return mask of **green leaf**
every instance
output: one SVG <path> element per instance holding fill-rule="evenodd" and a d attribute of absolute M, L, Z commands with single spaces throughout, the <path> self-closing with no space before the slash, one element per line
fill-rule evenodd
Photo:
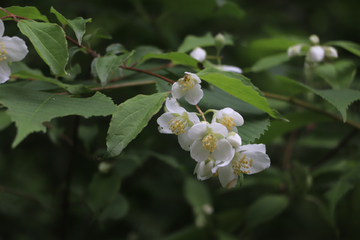
<path fill-rule="evenodd" d="M 231 17 L 236 18 L 240 20 L 244 18 L 245 14 L 245 12 L 239 8 L 238 4 L 237 4 L 230 2 L 226 2 L 226 3 L 222 5 L 222 7 L 217 10 L 216 13 L 219 17 Z"/>
<path fill-rule="evenodd" d="M 149 154 L 154 157 L 164 162 L 174 168 L 181 170 L 183 170 L 183 166 L 180 164 L 179 163 L 174 156 L 169 155 L 165 155 L 154 152 L 150 152 Z"/>
<path fill-rule="evenodd" d="M 97 28 L 94 32 L 95 33 L 89 34 L 88 34 L 84 37 L 84 41 L 86 42 L 90 42 L 93 38 L 112 39 L 112 37 L 105 29 L 101 28 Z"/>
<path fill-rule="evenodd" d="M 145 55 L 142 60 L 151 59 L 149 58 L 162 59 L 166 59 L 171 60 L 174 65 L 178 65 L 179 64 L 192 67 L 195 68 L 199 68 L 198 63 L 198 61 L 186 54 L 184 53 L 172 52 L 170 53 L 160 54 L 156 54 L 150 53 Z"/>
<path fill-rule="evenodd" d="M 146 95 L 139 95 L 124 102 L 125 103 L 120 104 L 117 110 L 113 115 L 108 131 L 107 140 L 107 148 L 108 152 L 105 157 L 115 157 L 121 154 L 122 150 L 135 138 L 148 123 L 152 116 L 157 113 L 160 109 L 168 93 L 156 93 L 158 94 Z"/>
<path fill-rule="evenodd" d="M 100 215 L 99 218 L 102 221 L 109 219 L 117 220 L 123 218 L 128 212 L 130 207 L 128 202 L 126 198 L 121 194 L 117 194 L 114 200 L 110 202 L 110 203 Z"/>
<path fill-rule="evenodd" d="M 71 115 L 78 115 L 83 116 L 86 118 L 93 116 L 106 116 L 116 112 L 116 107 L 110 98 L 98 92 L 93 96 L 89 98 L 74 98 L 70 96 L 60 95 L 36 91 L 26 88 L 11 86 L 0 86 L 0 102 L 8 108 L 8 113 L 12 118 L 16 125 L 18 131 L 12 147 L 16 147 L 27 135 L 33 132 L 46 131 L 46 127 L 42 123 L 46 121 L 50 121 L 53 118 Z"/>
<path fill-rule="evenodd" d="M 326 42 L 325 45 L 330 45 L 337 46 L 341 47 L 350 52 L 360 57 L 360 45 L 357 44 L 349 41 L 329 41 L 331 42 Z"/>
<path fill-rule="evenodd" d="M 118 69 L 120 65 L 134 53 L 133 51 L 120 56 L 118 56 L 111 54 L 105 55 L 104 57 L 100 58 L 96 61 L 96 68 L 97 74 L 101 81 L 102 86 L 105 86 L 108 81 L 112 76 L 116 69 Z"/>
<path fill-rule="evenodd" d="M 347 180 L 345 179 L 341 179 L 329 190 L 325 193 L 325 195 L 329 202 L 329 206 L 330 216 L 332 219 L 334 216 L 335 208 L 340 199 L 350 190 L 355 186 Z"/>
<path fill-rule="evenodd" d="M 0 110 L 0 131 L 1 131 L 9 126 L 12 122 L 11 117 L 7 112 L 2 110 L 1 112 Z"/>
<path fill-rule="evenodd" d="M 85 34 L 86 30 L 86 24 L 87 22 L 91 22 L 91 18 L 89 19 L 83 19 L 82 17 L 78 17 L 72 20 L 69 20 L 67 19 L 61 14 L 52 7 L 51 6 L 50 12 L 55 14 L 57 18 L 61 23 L 63 26 L 68 25 L 73 29 L 77 38 L 79 44 L 81 44 L 83 35 Z"/>
<path fill-rule="evenodd" d="M 122 44 L 118 43 L 115 43 L 110 45 L 106 48 L 106 52 L 108 53 L 112 53 L 116 55 L 117 54 L 129 52 L 126 49 Z"/>
<path fill-rule="evenodd" d="M 209 240 L 209 235 L 208 231 L 204 228 L 199 228 L 195 226 L 191 226 L 189 227 L 183 228 L 176 232 L 171 234 L 171 235 L 161 239 L 164 240 L 188 240 L 192 239 L 201 240 Z"/>
<path fill-rule="evenodd" d="M 204 47 L 213 46 L 215 45 L 214 38 L 210 32 L 207 32 L 206 34 L 200 37 L 192 35 L 188 35 L 184 40 L 182 44 L 179 47 L 177 51 L 178 52 L 184 53 L 194 49 L 194 48 L 199 47 Z M 225 45 L 233 45 L 232 37 L 228 34 L 224 33 L 225 41 Z"/>
<path fill-rule="evenodd" d="M 259 58 L 263 56 L 270 55 L 281 52 L 286 53 L 288 48 L 291 46 L 298 44 L 302 42 L 306 43 L 307 42 L 300 40 L 302 39 L 290 39 L 282 37 L 273 37 L 275 38 L 259 39 L 258 39 L 252 42 L 249 47 L 249 52 L 253 54 L 256 58 Z"/>
<path fill-rule="evenodd" d="M 158 48 L 153 46 L 140 46 L 136 48 L 134 53 L 131 58 L 128 59 L 126 63 L 127 66 L 131 66 L 138 63 L 139 61 L 144 60 L 143 57 L 147 54 L 151 53 L 156 54 L 161 54 L 162 52 L 163 51 Z"/>
<path fill-rule="evenodd" d="M 279 114 L 276 110 L 270 108 L 269 104 L 266 99 L 259 90 L 252 86 L 251 82 L 243 76 L 235 73 L 222 72 L 212 68 L 206 69 L 197 73 L 200 78 L 216 86 L 235 97 L 236 97 L 246 102 L 267 113 L 274 118 L 281 119 L 286 121 L 286 119 Z M 247 83 L 245 85 L 243 81 Z M 218 71 L 218 73 L 215 72 Z"/>
<path fill-rule="evenodd" d="M 288 86 L 291 86 L 292 91 L 288 91 L 288 94 L 292 95 L 294 92 L 298 93 L 311 91 L 320 96 L 337 108 L 337 110 L 341 113 L 344 122 L 346 122 L 347 116 L 346 110 L 349 105 L 353 102 L 360 99 L 360 91 L 349 89 L 344 89 L 322 90 L 316 90 L 294 80 L 285 77 L 279 76 L 275 76 L 278 81 L 274 83 L 272 87 L 277 88 L 281 88 L 288 89 Z"/>
<path fill-rule="evenodd" d="M 356 72 L 356 67 L 354 63 L 352 61 L 348 60 L 338 60 L 340 61 L 336 61 L 334 64 L 326 63 L 322 64 L 316 67 L 315 70 L 316 74 L 320 76 L 322 78 L 334 89 L 341 89 L 348 88 L 355 76 Z"/>
<path fill-rule="evenodd" d="M 278 65 L 289 60 L 287 53 L 280 53 L 282 54 L 278 54 L 270 56 L 265 57 L 260 59 L 251 67 L 251 71 L 255 72 L 259 72 L 270 68 Z"/>
<path fill-rule="evenodd" d="M 246 215 L 248 227 L 253 228 L 260 224 L 270 220 L 274 218 L 287 208 L 289 201 L 286 196 L 280 195 L 266 195 L 256 200 L 249 208 Z"/>
<path fill-rule="evenodd" d="M 5 10 L 15 15 L 30 19 L 37 20 L 41 20 L 45 22 L 49 22 L 46 16 L 41 14 L 36 7 L 29 6 L 23 7 L 15 6 L 11 6 L 13 7 L 9 7 L 5 8 Z M 9 15 L 3 11 L 0 11 L 0 17 L 3 17 Z"/>
<path fill-rule="evenodd" d="M 211 200 L 210 195 L 208 190 L 205 186 L 203 182 L 196 179 L 192 177 L 188 177 L 185 179 L 184 188 L 184 193 L 185 197 L 191 206 L 195 207 L 196 208 L 201 208 L 206 204 L 211 204 Z"/>
<path fill-rule="evenodd" d="M 104 174 L 104 173 L 96 172 L 88 188 L 87 200 L 90 207 L 95 214 L 97 214 L 107 206 L 111 202 L 115 199 L 120 188 L 120 178 L 117 172 L 113 170 L 108 173 Z"/>
<path fill-rule="evenodd" d="M 66 75 L 65 69 L 68 59 L 67 47 L 67 43 L 65 38 L 65 34 L 61 27 L 55 24 L 49 23 L 39 23 L 34 21 L 26 20 L 22 20 L 18 22 L 18 26 L 21 32 L 28 37 L 34 46 L 36 50 L 40 56 L 46 63 L 50 68 L 53 73 L 60 76 Z"/>

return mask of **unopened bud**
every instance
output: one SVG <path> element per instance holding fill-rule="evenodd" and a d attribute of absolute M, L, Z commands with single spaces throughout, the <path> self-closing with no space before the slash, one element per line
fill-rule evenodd
<path fill-rule="evenodd" d="M 309 39 L 312 44 L 315 45 L 319 44 L 320 41 L 318 36 L 314 34 L 310 36 Z"/>
<path fill-rule="evenodd" d="M 291 57 L 292 57 L 300 55 L 302 47 L 302 44 L 299 44 L 292 46 L 288 48 L 287 53 L 288 56 Z"/>
<path fill-rule="evenodd" d="M 223 34 L 219 33 L 215 36 L 215 47 L 217 48 L 218 52 L 225 46 L 225 38 Z"/>
<path fill-rule="evenodd" d="M 105 162 L 101 162 L 98 167 L 98 168 L 101 173 L 108 173 L 112 167 L 112 164 Z"/>
<path fill-rule="evenodd" d="M 338 56 L 337 50 L 333 47 L 329 46 L 324 46 L 323 48 L 325 52 L 325 56 L 331 58 L 337 58 Z"/>
<path fill-rule="evenodd" d="M 206 58 L 207 53 L 206 52 L 203 48 L 199 47 L 197 47 L 191 51 L 190 56 L 195 59 L 199 61 L 199 62 L 203 62 Z"/>
<path fill-rule="evenodd" d="M 307 54 L 307 61 L 312 62 L 320 62 L 324 59 L 325 53 L 324 49 L 320 46 L 314 46 L 310 48 L 308 53 Z"/>

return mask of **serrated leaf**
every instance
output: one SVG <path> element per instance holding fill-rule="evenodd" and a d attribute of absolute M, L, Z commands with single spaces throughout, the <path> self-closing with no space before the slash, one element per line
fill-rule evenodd
<path fill-rule="evenodd" d="M 16 6 L 13 6 L 5 8 L 5 10 L 15 15 L 23 17 L 30 19 L 37 20 L 41 20 L 45 22 L 49 22 L 46 16 L 41 14 L 36 7 L 28 6 L 24 7 Z M 0 11 L 0 17 L 3 17 L 9 15 L 3 11 Z"/>
<path fill-rule="evenodd" d="M 160 109 L 168 93 L 156 93 L 158 94 L 146 95 L 139 95 L 124 102 L 125 103 L 120 104 L 117 110 L 113 115 L 108 131 L 107 140 L 107 150 L 108 152 L 105 157 L 115 157 L 121 154 L 122 150 L 137 136 L 148 123 L 152 116 L 157 113 Z"/>
<path fill-rule="evenodd" d="M 205 186 L 204 183 L 192 177 L 188 177 L 185 179 L 184 188 L 184 193 L 185 197 L 189 203 L 190 204 L 194 207 L 197 208 L 201 208 L 206 204 L 211 204 L 211 200 L 210 195 L 208 190 Z"/>
<path fill-rule="evenodd" d="M 287 196 L 279 195 L 266 195 L 256 200 L 250 207 L 247 212 L 246 217 L 247 218 L 246 222 L 248 225 L 248 227 L 253 228 L 260 224 L 270 220 L 274 218 L 278 215 L 284 210 L 285 210 L 289 203 L 289 200 L 285 197 Z"/>
<path fill-rule="evenodd" d="M 243 78 L 244 82 L 246 78 L 241 75 L 237 74 L 229 76 L 230 73 L 212 73 L 215 69 L 206 69 L 197 73 L 200 78 L 216 86 L 235 97 L 236 97 L 267 113 L 274 118 L 285 120 L 287 120 L 279 114 L 276 110 L 270 108 L 269 104 L 266 99 L 261 93 L 257 91 L 250 85 L 246 85 L 241 81 Z M 247 80 L 248 84 L 251 81 Z"/>
<path fill-rule="evenodd" d="M 104 57 L 100 58 L 96 61 L 96 70 L 97 74 L 101 81 L 102 86 L 105 86 L 107 82 L 112 76 L 116 69 L 118 69 L 120 65 L 134 53 L 133 51 L 120 56 L 118 56 L 111 54 L 105 55 Z"/>
<path fill-rule="evenodd" d="M 90 207 L 95 214 L 97 214 L 106 207 L 109 203 L 113 201 L 115 197 L 116 197 L 120 187 L 120 178 L 117 171 L 113 170 L 106 174 L 98 172 L 95 174 L 88 188 L 87 200 Z"/>
<path fill-rule="evenodd" d="M 332 64 L 328 63 L 325 63 L 318 66 L 315 69 L 316 74 L 320 76 L 322 78 L 334 89 L 341 89 L 348 88 L 355 76 L 356 72 L 356 67 L 354 63 L 352 61 L 348 60 L 339 60 Z"/>
<path fill-rule="evenodd" d="M 208 32 L 204 35 L 199 37 L 193 35 L 189 35 L 185 38 L 183 42 L 179 47 L 177 51 L 178 52 L 184 53 L 194 49 L 194 48 L 199 47 L 204 47 L 213 46 L 215 45 L 214 38 L 210 32 Z M 228 34 L 224 33 L 225 41 L 225 45 L 233 45 L 232 37 Z"/>
<path fill-rule="evenodd" d="M 331 42 L 327 42 L 324 44 L 329 45 L 338 46 L 343 48 L 348 51 L 360 57 L 360 45 L 349 41 L 329 41 Z"/>
<path fill-rule="evenodd" d="M 21 32 L 28 37 L 34 46 L 36 50 L 40 56 L 46 63 L 54 74 L 60 76 L 66 75 L 65 69 L 68 59 L 67 47 L 67 43 L 65 38 L 65 34 L 61 27 L 55 24 L 49 23 L 41 23 L 33 21 L 27 20 L 22 20 L 18 22 L 18 26 Z"/>
<path fill-rule="evenodd" d="M 46 128 L 42 123 L 46 121 L 49 121 L 53 118 L 71 115 L 79 115 L 87 118 L 93 116 L 106 116 L 111 114 L 116 111 L 116 106 L 110 98 L 98 92 L 93 96 L 89 98 L 74 98 L 70 96 L 60 95 L 36 91 L 26 88 L 11 86 L 0 86 L 0 102 L 9 109 L 7 112 L 15 123 L 17 128 L 17 134 L 12 146 L 14 149 L 29 133 L 41 131 L 45 132 Z"/>
<path fill-rule="evenodd" d="M 251 67 L 251 71 L 254 72 L 259 72 L 273 67 L 281 64 L 284 62 L 288 61 L 289 59 L 288 55 L 285 53 L 280 53 L 282 54 L 278 54 L 265 57 L 260 59 Z"/>
<path fill-rule="evenodd" d="M 62 24 L 64 27 L 66 24 L 68 25 L 73 29 L 77 38 L 79 44 L 83 43 L 82 42 L 82 38 L 86 31 L 86 24 L 87 22 L 91 22 L 91 18 L 89 19 L 83 19 L 82 17 L 78 17 L 72 20 L 69 20 L 67 19 L 61 14 L 52 7 L 51 6 L 50 12 L 55 14 L 57 18 Z"/>
<path fill-rule="evenodd" d="M 169 53 L 161 54 L 156 54 L 150 53 L 145 55 L 142 59 L 142 60 L 151 59 L 149 58 L 162 59 L 166 59 L 172 61 L 173 64 L 175 65 L 179 64 L 192 67 L 195 68 L 199 68 L 198 63 L 198 61 L 186 54 L 184 53 L 173 52 Z"/>
<path fill-rule="evenodd" d="M 360 99 L 360 91 L 355 90 L 351 89 L 342 89 L 320 90 L 316 90 L 303 84 L 291 79 L 285 77 L 279 76 L 275 76 L 279 82 L 275 83 L 280 87 L 285 89 L 289 86 L 298 93 L 310 91 L 315 93 L 323 98 L 335 107 L 341 113 L 344 122 L 346 122 L 347 116 L 346 111 L 348 106 L 353 102 Z M 289 95 L 291 92 L 289 90 Z M 272 86 L 275 87 L 277 86 Z"/>

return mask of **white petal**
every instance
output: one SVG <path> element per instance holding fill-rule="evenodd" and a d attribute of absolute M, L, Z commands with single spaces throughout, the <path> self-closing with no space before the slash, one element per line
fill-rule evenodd
<path fill-rule="evenodd" d="M 198 47 L 194 49 L 193 49 L 190 54 L 191 57 L 201 62 L 202 62 L 206 59 L 206 55 L 207 55 L 205 50 L 202 48 Z"/>
<path fill-rule="evenodd" d="M 252 166 L 249 167 L 249 168 L 250 173 L 247 174 L 252 174 L 257 173 L 264 170 L 265 169 L 270 167 L 270 159 L 267 154 L 260 152 L 244 152 L 246 155 L 248 159 L 253 159 Z"/>
<path fill-rule="evenodd" d="M 242 140 L 240 136 L 236 133 L 232 132 L 233 133 L 229 133 L 228 137 L 226 138 L 233 147 L 237 147 L 241 146 L 242 142 Z"/>
<path fill-rule="evenodd" d="M 190 148 L 190 154 L 193 159 L 198 162 L 204 161 L 209 157 L 210 153 L 209 151 L 203 148 L 202 143 L 202 139 L 198 139 L 194 141 Z"/>
<path fill-rule="evenodd" d="M 175 98 L 167 98 L 166 101 L 166 107 L 169 112 L 181 114 L 186 111 L 184 108 L 180 106 L 178 102 L 177 102 Z"/>
<path fill-rule="evenodd" d="M 201 88 L 200 84 L 195 84 L 192 89 L 189 90 L 185 92 L 185 100 L 188 102 L 193 105 L 197 105 L 202 98 L 203 96 L 203 90 Z"/>
<path fill-rule="evenodd" d="M 11 70 L 10 69 L 7 62 L 5 61 L 0 61 L 0 84 L 3 83 L 4 83 L 9 80 L 11 74 Z"/>
<path fill-rule="evenodd" d="M 191 79 L 198 83 L 201 83 L 201 80 L 200 79 L 196 74 L 188 72 L 185 72 L 185 74 L 189 75 L 190 79 Z"/>
<path fill-rule="evenodd" d="M 265 154 L 266 152 L 266 146 L 263 144 L 247 144 L 249 145 L 244 145 L 236 149 L 236 151 L 241 152 L 249 151 L 253 152 L 257 151 L 255 152 L 261 152 Z"/>
<path fill-rule="evenodd" d="M 319 44 L 320 41 L 318 36 L 314 34 L 310 36 L 309 39 L 312 44 Z"/>
<path fill-rule="evenodd" d="M 307 60 L 311 62 L 319 62 L 323 60 L 325 55 L 325 52 L 323 48 L 319 46 L 312 46 L 307 54 Z"/>
<path fill-rule="evenodd" d="M 209 128 L 211 128 L 213 133 L 219 134 L 223 136 L 223 137 L 227 137 L 228 135 L 228 131 L 226 127 L 219 123 L 211 123 L 209 126 Z"/>
<path fill-rule="evenodd" d="M 231 145 L 226 139 L 219 139 L 217 143 L 218 145 L 218 147 L 216 148 L 212 154 L 215 159 L 219 161 L 227 161 L 231 160 L 234 156 L 235 152 L 235 150 Z"/>
<path fill-rule="evenodd" d="M 227 164 L 229 165 L 219 168 L 218 172 L 219 180 L 222 186 L 228 188 L 234 187 L 236 185 L 236 181 L 235 184 L 230 184 L 233 183 L 238 179 L 238 175 L 234 174 L 232 169 L 231 164 Z"/>
<path fill-rule="evenodd" d="M 198 180 L 205 180 L 211 177 L 213 174 L 211 170 L 213 167 L 214 166 L 213 161 L 208 161 L 206 164 L 206 161 L 202 161 L 202 162 L 197 163 L 194 173 L 196 172 Z"/>
<path fill-rule="evenodd" d="M 7 37 L 5 36 L 0 39 L 1 42 L 4 43 L 5 49 L 7 53 L 7 61 L 12 62 L 21 61 L 27 55 L 28 51 L 28 49 L 25 43 L 25 41 L 17 37 L 11 37 L 13 38 Z"/>
<path fill-rule="evenodd" d="M 168 123 L 175 117 L 169 112 L 162 114 L 157 120 L 158 125 L 159 123 L 159 132 L 162 133 L 169 134 L 173 134 L 173 133 L 170 129 Z"/>
<path fill-rule="evenodd" d="M 171 92 L 173 97 L 177 99 L 181 98 L 185 93 L 185 91 L 183 94 L 183 90 L 180 86 L 178 82 L 176 82 L 172 85 L 172 89 Z"/>
<path fill-rule="evenodd" d="M 193 139 L 189 138 L 188 133 L 188 131 L 188 130 L 184 132 L 186 133 L 180 134 L 178 136 L 178 141 L 181 147 L 186 151 L 190 151 L 190 147 L 194 141 Z"/>
<path fill-rule="evenodd" d="M 325 52 L 325 56 L 331 58 L 337 58 L 338 56 L 337 50 L 333 47 L 329 46 L 330 47 L 326 46 L 324 47 L 323 48 Z"/>
<path fill-rule="evenodd" d="M 5 30 L 4 24 L 2 20 L 0 20 L 0 39 L 3 35 Z"/>
<path fill-rule="evenodd" d="M 187 112 L 189 121 L 193 123 L 194 124 L 200 123 L 199 117 L 194 113 L 188 113 Z"/>
<path fill-rule="evenodd" d="M 222 65 L 221 68 L 221 70 L 229 72 L 233 72 L 241 74 L 242 73 L 242 69 L 238 67 L 229 65 Z"/>
<path fill-rule="evenodd" d="M 291 57 L 292 57 L 300 55 L 302 46 L 302 44 L 299 44 L 292 46 L 288 48 L 287 53 L 288 56 Z"/>
<path fill-rule="evenodd" d="M 190 128 L 189 133 L 189 137 L 195 140 L 196 139 L 203 138 L 207 133 L 207 128 L 209 125 L 205 122 L 201 122 L 197 124 L 196 124 Z"/>

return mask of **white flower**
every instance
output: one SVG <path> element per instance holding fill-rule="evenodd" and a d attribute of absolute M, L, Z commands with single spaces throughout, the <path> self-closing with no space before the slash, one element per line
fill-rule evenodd
<path fill-rule="evenodd" d="M 228 131 L 238 132 L 238 128 L 237 130 L 236 126 L 241 126 L 244 124 L 244 120 L 242 116 L 231 108 L 229 108 L 227 107 L 216 112 L 213 117 L 212 122 L 212 123 L 216 122 L 221 124 L 225 126 L 226 127 Z"/>
<path fill-rule="evenodd" d="M 291 57 L 292 57 L 300 55 L 302 47 L 302 44 L 299 44 L 292 46 L 288 48 L 287 53 L 288 56 Z"/>
<path fill-rule="evenodd" d="M 233 132 L 229 132 L 229 133 L 226 139 L 229 141 L 229 142 L 234 148 L 239 147 L 242 145 L 242 140 L 241 138 L 237 133 Z"/>
<path fill-rule="evenodd" d="M 231 145 L 226 139 L 228 135 L 228 130 L 222 125 L 218 123 L 213 123 L 209 124 L 208 122 L 200 122 L 191 127 L 188 134 L 190 138 L 194 140 L 194 141 L 190 147 L 190 154 L 193 159 L 198 162 L 204 161 L 210 157 L 210 155 L 217 161 L 227 162 L 233 158 L 235 151 Z"/>
<path fill-rule="evenodd" d="M 319 44 L 320 41 L 318 36 L 314 34 L 309 37 L 310 42 L 314 45 Z"/>
<path fill-rule="evenodd" d="M 229 65 L 222 65 L 218 67 L 220 68 L 220 69 L 224 71 L 231 72 L 239 73 L 240 74 L 242 73 L 242 69 L 238 67 Z"/>
<path fill-rule="evenodd" d="M 307 54 L 307 61 L 312 62 L 320 62 L 324 59 L 325 53 L 323 47 L 319 46 L 311 46 Z"/>
<path fill-rule="evenodd" d="M 192 144 L 193 140 L 188 136 L 188 132 L 191 126 L 195 124 L 200 122 L 198 116 L 194 113 L 190 113 L 180 106 L 176 100 L 172 98 L 166 98 L 166 106 L 167 112 L 163 114 L 156 120 L 159 125 L 159 129 L 160 133 L 171 134 L 178 135 L 178 140 L 180 145 L 184 150 L 189 151 L 190 149 L 190 145 Z"/>
<path fill-rule="evenodd" d="M 203 62 L 206 58 L 207 53 L 206 52 L 203 48 L 199 47 L 197 47 L 190 52 L 190 56 L 200 62 Z"/>
<path fill-rule="evenodd" d="M 196 172 L 198 180 L 205 180 L 211 177 L 213 174 L 212 170 L 215 166 L 214 160 L 210 157 L 207 160 L 203 161 L 197 163 L 195 168 L 194 171 L 194 175 Z"/>
<path fill-rule="evenodd" d="M 215 167 L 212 171 L 218 173 L 219 179 L 223 187 L 230 188 L 236 186 L 237 182 L 238 176 L 243 173 L 248 174 L 252 174 L 257 173 L 269 167 L 270 167 L 270 159 L 266 153 L 265 144 L 251 144 L 238 147 L 233 158 L 228 165 L 220 167 L 219 166 Z"/>
<path fill-rule="evenodd" d="M 201 82 L 200 78 L 196 75 L 192 73 L 186 72 L 185 73 L 185 77 L 181 78 L 176 82 L 172 85 L 172 95 L 177 99 L 182 98 L 180 97 L 184 96 L 185 100 L 191 104 L 196 106 L 203 96 L 203 91 L 200 84 Z"/>
<path fill-rule="evenodd" d="M 0 83 L 3 83 L 10 79 L 11 71 L 8 65 L 8 62 L 13 62 L 20 61 L 25 57 L 28 52 L 27 46 L 23 40 L 17 37 L 11 37 L 3 36 L 5 28 L 2 20 L 0 20 Z"/>
<path fill-rule="evenodd" d="M 338 56 L 337 50 L 333 47 L 329 46 L 324 46 L 323 48 L 325 52 L 325 56 L 331 58 L 337 58 Z"/>

